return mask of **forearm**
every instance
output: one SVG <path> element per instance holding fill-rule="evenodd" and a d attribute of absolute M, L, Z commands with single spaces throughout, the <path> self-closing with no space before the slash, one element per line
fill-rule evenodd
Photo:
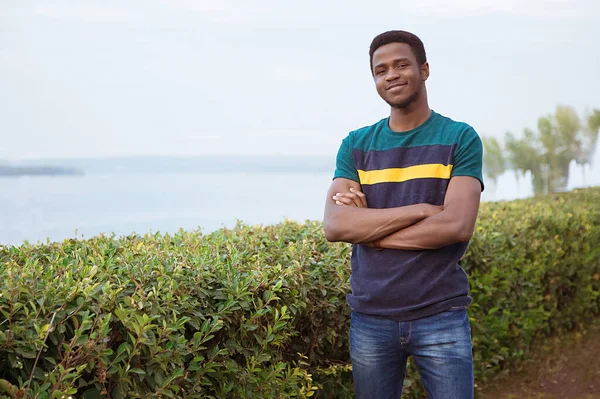
<path fill-rule="evenodd" d="M 459 176 L 451 179 L 446 195 L 444 205 L 444 210 L 410 227 L 393 233 L 383 238 L 376 243 L 378 247 L 403 250 L 423 250 L 440 248 L 459 242 L 468 242 L 472 237 L 479 207 L 481 188 L 480 182 L 474 178 L 466 176 Z"/>
<path fill-rule="evenodd" d="M 339 241 L 354 243 L 370 242 L 387 236 L 399 230 L 407 228 L 424 219 L 430 215 L 425 204 L 419 204 L 395 208 L 377 209 L 361 208 L 346 206 L 340 206 L 334 204 L 324 221 L 324 229 L 327 240 L 334 242 Z"/>
<path fill-rule="evenodd" d="M 409 250 L 424 250 L 440 248 L 449 245 L 460 242 L 468 242 L 472 235 L 473 229 L 465 223 L 448 212 L 441 212 L 411 226 L 388 235 L 382 238 L 376 243 L 378 247 L 390 249 Z"/>

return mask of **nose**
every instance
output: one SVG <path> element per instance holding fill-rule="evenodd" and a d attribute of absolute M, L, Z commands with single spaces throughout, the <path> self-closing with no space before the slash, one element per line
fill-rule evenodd
<path fill-rule="evenodd" d="M 392 81 L 398 78 L 400 75 L 397 69 L 395 68 L 390 68 L 387 72 L 385 77 L 386 81 Z"/>

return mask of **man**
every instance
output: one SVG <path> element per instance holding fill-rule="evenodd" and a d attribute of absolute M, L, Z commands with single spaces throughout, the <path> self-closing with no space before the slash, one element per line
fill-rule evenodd
<path fill-rule="evenodd" d="M 471 301 L 466 273 L 458 264 L 473 233 L 483 186 L 482 173 L 482 143 L 474 129 L 465 123 L 456 122 L 429 109 L 425 84 L 429 76 L 429 66 L 423 44 L 417 36 L 403 31 L 389 31 L 376 37 L 370 47 L 371 71 L 378 94 L 390 105 L 390 116 L 373 125 L 353 131 L 343 140 L 337 156 L 336 169 L 325 207 L 324 232 L 329 242 L 342 241 L 354 244 L 351 259 L 351 292 L 347 299 L 352 311 L 350 330 L 350 348 L 355 390 L 358 399 L 398 399 L 401 395 L 407 358 L 412 355 L 430 399 L 473 399 L 472 347 L 467 307 Z"/>

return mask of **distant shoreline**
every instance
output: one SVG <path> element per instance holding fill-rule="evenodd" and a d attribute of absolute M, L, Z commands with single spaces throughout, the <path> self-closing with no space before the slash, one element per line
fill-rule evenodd
<path fill-rule="evenodd" d="M 32 176 L 66 176 L 83 175 L 83 172 L 77 169 L 51 166 L 21 166 L 17 167 L 9 166 L 0 166 L 0 177 L 9 177 Z"/>
<path fill-rule="evenodd" d="M 7 175 L 1 169 L 6 168 L 12 169 L 11 174 L 15 174 L 17 168 L 22 175 L 25 169 L 29 169 L 28 174 L 33 170 L 44 168 L 44 174 L 72 174 L 76 171 L 83 171 L 87 174 L 110 173 L 122 174 L 127 173 L 233 173 L 243 172 L 250 173 L 317 173 L 321 172 L 332 173 L 335 168 L 335 161 L 333 157 L 306 156 L 218 156 L 209 156 L 179 157 L 173 156 L 144 156 L 122 157 L 66 159 L 45 159 L 25 160 L 0 163 L 0 175 Z"/>

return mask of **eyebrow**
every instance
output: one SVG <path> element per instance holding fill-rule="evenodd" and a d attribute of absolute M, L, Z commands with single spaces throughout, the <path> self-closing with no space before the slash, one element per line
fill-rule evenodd
<path fill-rule="evenodd" d="M 402 58 L 393 59 L 390 63 L 390 64 L 394 64 L 399 62 L 406 61 L 410 62 L 410 59 L 406 57 L 400 57 Z M 384 63 L 380 63 L 372 67 L 374 71 L 375 69 L 384 67 L 387 65 Z"/>

